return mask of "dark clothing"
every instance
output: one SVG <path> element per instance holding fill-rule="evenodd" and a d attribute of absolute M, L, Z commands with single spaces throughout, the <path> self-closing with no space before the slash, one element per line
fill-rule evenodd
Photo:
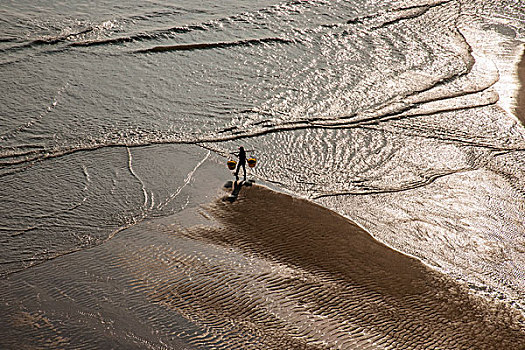
<path fill-rule="evenodd" d="M 236 173 L 235 171 L 235 176 L 238 180 L 238 174 L 240 170 L 241 166 L 242 166 L 243 170 L 244 180 L 246 180 L 246 170 L 245 163 L 243 163 L 239 162 L 237 166 Z"/>
<path fill-rule="evenodd" d="M 239 160 L 235 174 L 236 179 L 238 179 L 238 174 L 240 170 L 241 166 L 242 166 L 244 174 L 244 180 L 246 180 L 246 153 L 243 147 L 240 147 L 238 155 L 239 159 Z"/>
<path fill-rule="evenodd" d="M 242 148 L 241 148 L 238 155 L 239 159 L 239 163 L 243 163 L 243 165 L 246 161 L 246 153 L 244 149 Z"/>

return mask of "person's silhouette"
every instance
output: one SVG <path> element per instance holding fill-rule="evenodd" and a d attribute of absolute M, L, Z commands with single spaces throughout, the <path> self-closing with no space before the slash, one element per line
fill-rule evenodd
<path fill-rule="evenodd" d="M 246 180 L 246 153 L 242 145 L 239 148 L 239 153 L 237 154 L 239 158 L 239 161 L 237 165 L 237 170 L 236 168 L 235 175 L 237 181 L 238 179 L 238 174 L 240 170 L 241 166 L 242 166 L 244 174 L 244 180 Z"/>

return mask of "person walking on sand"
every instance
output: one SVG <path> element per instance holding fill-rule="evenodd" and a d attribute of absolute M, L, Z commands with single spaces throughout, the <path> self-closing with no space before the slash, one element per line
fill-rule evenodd
<path fill-rule="evenodd" d="M 242 166 L 244 174 L 244 179 L 246 182 L 246 153 L 243 146 L 241 146 L 239 147 L 239 151 L 236 155 L 239 157 L 239 161 L 237 165 L 237 170 L 236 168 L 235 175 L 237 181 L 238 179 L 238 174 L 240 170 L 241 166 Z"/>

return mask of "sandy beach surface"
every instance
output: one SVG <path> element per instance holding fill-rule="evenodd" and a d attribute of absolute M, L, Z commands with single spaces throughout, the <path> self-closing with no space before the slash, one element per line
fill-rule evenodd
<path fill-rule="evenodd" d="M 313 203 L 259 186 L 243 187 L 237 201 L 231 203 L 222 199 L 226 193 L 219 190 L 217 199 L 202 207 L 189 209 L 174 216 L 147 220 L 123 232 L 103 245 L 68 255 L 14 275 L 1 281 L 2 314 L 10 316 L 1 319 L 0 327 L 13 330 L 0 340 L 1 348 L 54 348 L 77 346 L 85 348 L 214 349 L 391 349 L 521 349 L 525 343 L 524 319 L 517 312 L 501 304 L 474 296 L 462 286 L 418 261 L 385 246 L 349 220 Z"/>
<path fill-rule="evenodd" d="M 3 90 L 0 116 L 0 349 L 257 349 L 468 349 L 525 350 L 525 26 L 525 2 L 510 0 L 308 1 L 286 0 L 98 2 L 45 0 L 37 2 L 8 2 L 0 7 L 0 79 Z M 258 164 L 247 172 L 257 185 L 243 188 L 235 202 L 225 201 L 225 182 L 233 177 L 225 162 L 236 159 L 241 145 Z"/>
<path fill-rule="evenodd" d="M 521 86 L 518 93 L 517 99 L 517 103 L 516 114 L 519 120 L 525 125 L 525 51 L 518 66 L 517 72 L 518 76 Z"/>

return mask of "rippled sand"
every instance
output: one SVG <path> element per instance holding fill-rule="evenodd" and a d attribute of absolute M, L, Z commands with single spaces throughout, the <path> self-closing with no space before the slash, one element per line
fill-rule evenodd
<path fill-rule="evenodd" d="M 217 200 L 201 210 L 189 210 L 171 217 L 149 220 L 124 231 L 106 244 L 84 251 L 68 255 L 14 275 L 0 282 L 1 313 L 9 316 L 0 320 L 0 327 L 8 331 L 0 341 L 1 348 L 63 348 L 242 349 L 428 349 L 521 349 L 525 343 L 524 319 L 514 310 L 472 295 L 463 287 L 412 258 L 391 249 L 375 240 L 366 232 L 348 220 L 315 204 L 258 186 L 242 189 L 238 200 L 233 203 Z"/>

